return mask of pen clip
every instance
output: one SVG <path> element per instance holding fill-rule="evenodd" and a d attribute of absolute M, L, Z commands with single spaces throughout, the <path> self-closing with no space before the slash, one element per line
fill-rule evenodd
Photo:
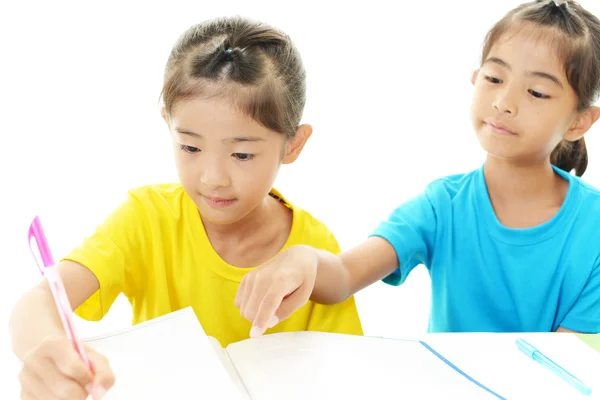
<path fill-rule="evenodd" d="M 28 241 L 31 252 L 42 275 L 45 275 L 45 268 L 54 265 L 54 261 L 45 235 L 38 216 L 36 216 L 30 226 L 28 234 Z M 38 253 L 35 252 L 32 246 L 32 238 L 34 238 Z M 39 261 L 41 258 L 41 264 Z"/>

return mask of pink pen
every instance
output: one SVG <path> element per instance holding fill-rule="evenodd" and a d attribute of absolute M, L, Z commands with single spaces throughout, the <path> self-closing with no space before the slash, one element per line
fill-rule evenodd
<path fill-rule="evenodd" d="M 59 273 L 55 268 L 54 261 L 43 230 L 37 215 L 30 226 L 29 233 L 29 245 L 35 260 L 42 275 L 46 277 L 49 283 L 52 294 L 65 331 L 69 339 L 72 343 L 75 349 L 89 370 L 93 373 L 93 367 L 87 356 L 82 343 L 76 332 L 72 317 L 73 312 L 62 281 Z M 39 264 L 31 244 L 31 237 L 35 238 L 43 266 Z"/>

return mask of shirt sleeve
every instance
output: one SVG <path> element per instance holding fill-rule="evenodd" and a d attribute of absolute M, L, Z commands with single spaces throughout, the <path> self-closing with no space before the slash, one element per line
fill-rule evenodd
<path fill-rule="evenodd" d="M 600 263 L 598 263 L 592 271 L 579 297 L 571 309 L 567 314 L 560 325 L 561 327 L 583 333 L 600 333 Z"/>
<path fill-rule="evenodd" d="M 431 201 L 429 191 L 407 201 L 394 210 L 386 221 L 382 222 L 370 236 L 380 237 L 388 241 L 394 248 L 398 259 L 399 268 L 382 281 L 391 285 L 399 285 L 404 282 L 412 269 L 419 264 L 429 267 L 431 263 L 433 248 L 436 233 L 437 223 L 435 210 Z"/>
<path fill-rule="evenodd" d="M 123 292 L 128 298 L 135 292 L 138 285 L 139 267 L 144 264 L 143 254 L 145 249 L 149 248 L 149 240 L 145 231 L 146 224 L 144 212 L 138 199 L 130 193 L 126 200 L 121 203 L 105 220 L 101 225 L 96 228 L 95 232 L 63 259 L 76 262 L 84 266 L 94 273 L 99 282 L 99 290 L 91 296 L 80 306 L 75 310 L 76 314 L 86 320 L 98 321 L 107 313 L 117 296 Z"/>
<path fill-rule="evenodd" d="M 340 304 L 326 305 L 313 303 L 312 309 L 306 331 L 312 331 L 359 335 L 363 335 L 363 330 L 358 313 L 354 296 L 352 296 Z M 331 233 L 323 249 L 338 255 L 341 251 L 337 241 Z"/>

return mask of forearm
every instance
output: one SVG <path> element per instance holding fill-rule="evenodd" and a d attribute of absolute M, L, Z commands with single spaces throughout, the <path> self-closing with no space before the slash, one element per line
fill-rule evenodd
<path fill-rule="evenodd" d="M 347 299 L 352 294 L 349 282 L 349 275 L 341 257 L 323 250 L 316 250 L 317 264 L 317 272 L 314 289 L 312 293 L 311 300 L 321 304 L 337 304 Z"/>
<path fill-rule="evenodd" d="M 317 250 L 316 254 L 317 260 L 317 276 L 311 299 L 317 303 L 326 304 L 333 304 L 342 302 L 367 286 L 386 277 L 399 267 L 398 259 L 394 248 L 387 240 L 377 237 L 371 237 L 361 244 L 344 252 L 339 255 L 335 255 L 324 251 Z"/>
<path fill-rule="evenodd" d="M 46 281 L 23 296 L 16 304 L 11 315 L 9 326 L 13 351 L 22 361 L 27 353 L 38 345 L 46 338 L 65 335 L 59 316 L 50 291 Z"/>

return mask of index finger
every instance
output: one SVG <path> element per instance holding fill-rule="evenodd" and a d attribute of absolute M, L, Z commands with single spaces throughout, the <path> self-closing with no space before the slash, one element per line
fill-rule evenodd
<path fill-rule="evenodd" d="M 280 306 L 285 296 L 287 296 L 287 291 L 280 289 L 272 289 L 266 294 L 259 306 L 253 324 L 250 334 L 250 337 L 256 337 L 261 335 L 267 330 L 269 324 L 275 316 L 276 312 Z"/>
<path fill-rule="evenodd" d="M 92 373 L 88 368 L 72 346 L 55 346 L 57 347 L 50 347 L 48 356 L 50 357 L 56 366 L 65 376 L 69 377 L 84 386 L 92 381 L 93 377 Z"/>
<path fill-rule="evenodd" d="M 94 374 L 93 385 L 100 385 L 104 390 L 108 390 L 112 388 L 115 382 L 115 377 L 113 372 L 110 366 L 108 359 L 102 355 L 90 349 L 88 352 L 89 357 L 94 369 Z"/>

